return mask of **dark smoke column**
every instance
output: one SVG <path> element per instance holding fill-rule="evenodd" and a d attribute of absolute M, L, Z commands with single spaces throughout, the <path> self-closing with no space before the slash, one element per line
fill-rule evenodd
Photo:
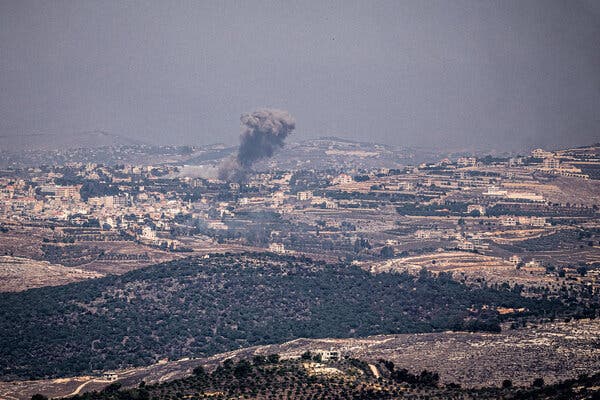
<path fill-rule="evenodd" d="M 240 137 L 240 146 L 236 158 L 225 161 L 221 166 L 219 173 L 219 177 L 224 180 L 236 180 L 240 181 L 245 179 L 246 174 L 253 163 L 263 158 L 271 157 L 277 149 L 283 147 L 285 138 L 292 133 L 295 128 L 295 121 L 291 115 L 286 111 L 274 109 L 261 109 L 251 113 L 243 114 L 240 119 L 243 125 L 243 131 Z"/>
<path fill-rule="evenodd" d="M 283 147 L 285 138 L 295 130 L 295 121 L 287 111 L 272 109 L 262 109 L 249 114 L 242 114 L 241 121 L 245 128 L 241 136 L 241 142 L 237 157 L 238 163 L 244 168 L 249 167 L 256 161 L 262 158 L 271 157 L 277 149 Z"/>

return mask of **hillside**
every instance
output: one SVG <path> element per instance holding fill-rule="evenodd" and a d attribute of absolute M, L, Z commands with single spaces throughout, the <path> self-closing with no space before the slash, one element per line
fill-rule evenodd
<path fill-rule="evenodd" d="M 516 386 L 528 387 L 536 377 L 542 377 L 546 383 L 551 384 L 600 371 L 600 350 L 598 346 L 598 333 L 600 329 L 600 319 L 584 319 L 565 322 L 556 322 L 504 330 L 500 333 L 494 334 L 483 332 L 445 332 L 372 336 L 365 338 L 350 338 L 298 339 L 280 344 L 255 346 L 218 354 L 205 358 L 185 358 L 146 366 L 112 371 L 121 387 L 136 387 L 143 381 L 149 385 L 187 377 L 199 366 L 211 371 L 228 358 L 234 361 L 252 358 L 257 355 L 279 354 L 282 359 L 294 359 L 309 351 L 313 353 L 328 349 L 338 351 L 343 357 L 356 358 L 372 363 L 384 358 L 406 368 L 415 375 L 423 370 L 434 371 L 439 374 L 439 384 L 444 385 L 452 383 L 459 384 L 464 388 L 500 387 L 507 378 Z M 46 379 L 23 381 L 0 382 L 0 398 L 19 400 L 28 400 L 36 393 L 43 393 L 50 397 L 64 397 L 75 392 L 100 391 L 114 382 L 103 379 L 102 373 L 58 379 Z"/>
<path fill-rule="evenodd" d="M 89 271 L 77 268 L 71 268 L 58 264 L 54 264 L 44 261 L 39 261 L 21 257 L 4 256 L 0 256 L 0 292 L 8 292 L 24 290 L 37 287 L 63 285 L 72 282 L 101 277 L 103 274 Z"/>
<path fill-rule="evenodd" d="M 5 136 L 0 136 L 0 149 L 4 151 L 20 151 L 68 149 L 81 148 L 94 148 L 108 146 L 140 145 L 142 142 L 99 130 L 82 132 L 54 134 L 25 134 Z"/>
<path fill-rule="evenodd" d="M 526 387 L 513 387 L 509 380 L 504 381 L 501 388 L 464 389 L 455 384 L 440 385 L 437 373 L 426 370 L 414 374 L 384 359 L 371 363 L 355 358 L 347 358 L 337 361 L 321 362 L 319 355 L 307 352 L 298 360 L 280 360 L 278 355 L 256 356 L 252 359 L 226 360 L 210 373 L 201 367 L 196 368 L 190 377 L 152 385 L 141 384 L 136 389 L 120 390 L 119 382 L 109 386 L 99 392 L 93 392 L 71 397 L 75 400 L 152 399 L 162 400 L 187 398 L 196 399 L 204 398 L 225 399 L 237 398 L 270 399 L 288 398 L 301 399 L 384 399 L 400 398 L 407 399 L 447 399 L 451 398 L 472 399 L 597 399 L 600 374 L 584 376 L 552 385 L 545 385 L 543 379 L 539 378 Z"/>
<path fill-rule="evenodd" d="M 468 288 L 444 276 L 434 278 L 425 272 L 416 277 L 407 274 L 385 273 L 373 275 L 357 267 L 339 264 L 330 265 L 305 259 L 264 254 L 213 256 L 207 259 L 191 258 L 156 265 L 124 274 L 57 287 L 40 288 L 18 293 L 0 293 L 0 369 L 3 379 L 53 377 L 153 363 L 165 357 L 176 359 L 188 356 L 205 356 L 254 345 L 279 343 L 301 337 L 360 337 L 376 334 L 443 331 L 447 330 L 498 331 L 501 318 L 495 307 L 522 308 L 529 310 L 521 315 L 551 315 L 564 312 L 560 304 L 524 298 L 508 290 Z"/>

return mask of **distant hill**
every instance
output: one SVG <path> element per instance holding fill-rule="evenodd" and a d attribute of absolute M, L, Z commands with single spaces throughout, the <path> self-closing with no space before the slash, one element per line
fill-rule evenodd
<path fill-rule="evenodd" d="M 415 158 L 414 151 L 404 148 L 374 143 L 360 142 L 342 138 L 332 137 L 323 137 L 325 138 L 312 139 L 288 143 L 271 158 L 262 160 L 256 164 L 255 169 L 259 170 L 268 166 L 275 165 L 279 168 L 289 169 L 300 168 L 320 169 L 335 168 L 394 168 L 404 164 L 412 164 L 421 157 Z"/>
<path fill-rule="evenodd" d="M 213 162 L 217 162 L 233 155 L 237 151 L 237 147 L 229 146 L 221 146 L 213 145 L 211 146 L 205 146 L 193 154 L 189 159 L 185 160 L 185 164 L 194 165 L 203 164 Z"/>
<path fill-rule="evenodd" d="M 99 130 L 88 131 L 75 133 L 55 134 L 32 134 L 10 135 L 0 135 L 0 151 L 44 150 L 68 149 L 77 148 L 93 148 L 109 146 L 138 145 L 145 144 L 140 141 L 127 138 Z"/>
<path fill-rule="evenodd" d="M 360 168 L 373 168 L 385 167 L 392 168 L 400 165 L 423 160 L 422 154 L 403 148 L 374 143 L 353 141 L 348 139 L 333 137 L 316 138 L 296 142 L 292 141 L 286 143 L 283 148 L 276 151 L 273 157 L 262 159 L 253 165 L 253 169 L 258 171 L 275 167 L 276 168 L 292 169 L 305 167 L 314 168 L 341 168 L 345 167 Z M 217 164 L 223 160 L 236 154 L 237 146 L 203 146 L 184 162 L 189 165 Z M 437 159 L 437 156 L 431 157 L 426 156 L 425 159 Z"/>
<path fill-rule="evenodd" d="M 384 333 L 426 332 L 452 330 L 488 331 L 497 332 L 502 318 L 496 310 L 498 306 L 529 309 L 529 314 L 561 314 L 562 306 L 557 303 L 527 299 L 507 290 L 469 288 L 446 277 L 435 278 L 426 273 L 416 278 L 406 274 L 385 273 L 374 275 L 356 267 L 342 264 L 331 265 L 306 259 L 268 254 L 215 255 L 207 259 L 190 258 L 157 265 L 118 276 L 112 276 L 64 286 L 33 289 L 25 292 L 0 294 L 0 374 L 3 378 L 50 377 L 79 374 L 98 369 L 114 369 L 127 366 L 148 365 L 166 357 L 173 359 L 192 356 L 205 356 L 259 344 L 279 343 L 301 337 L 358 337 Z"/>

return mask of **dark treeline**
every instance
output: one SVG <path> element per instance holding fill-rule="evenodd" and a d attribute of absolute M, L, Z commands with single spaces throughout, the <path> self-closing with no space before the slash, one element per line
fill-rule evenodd
<path fill-rule="evenodd" d="M 113 276 L 56 287 L 45 287 L 18 293 L 0 293 L 0 371 L 3 379 L 54 377 L 153 363 L 164 357 L 175 359 L 187 356 L 205 356 L 252 345 L 278 343 L 301 337 L 357 337 L 379 334 L 464 330 L 499 331 L 500 316 L 494 309 L 498 306 L 528 309 L 524 316 L 545 316 L 564 315 L 567 309 L 559 303 L 525 298 L 509 289 L 473 288 L 456 282 L 446 275 L 435 278 L 425 271 L 417 277 L 406 274 L 388 273 L 373 275 L 357 267 L 341 264 L 331 265 L 302 258 L 265 254 L 212 256 L 208 259 L 189 258 L 144 268 L 119 276 Z"/>

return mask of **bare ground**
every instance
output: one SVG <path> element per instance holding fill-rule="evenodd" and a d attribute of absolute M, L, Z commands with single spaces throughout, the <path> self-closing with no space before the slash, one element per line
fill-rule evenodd
<path fill-rule="evenodd" d="M 0 256 L 0 292 L 11 292 L 46 286 L 57 286 L 88 279 L 97 278 L 104 276 L 103 274 L 84 270 L 77 268 L 71 268 L 43 261 L 32 260 L 27 258 L 6 256 Z"/>

